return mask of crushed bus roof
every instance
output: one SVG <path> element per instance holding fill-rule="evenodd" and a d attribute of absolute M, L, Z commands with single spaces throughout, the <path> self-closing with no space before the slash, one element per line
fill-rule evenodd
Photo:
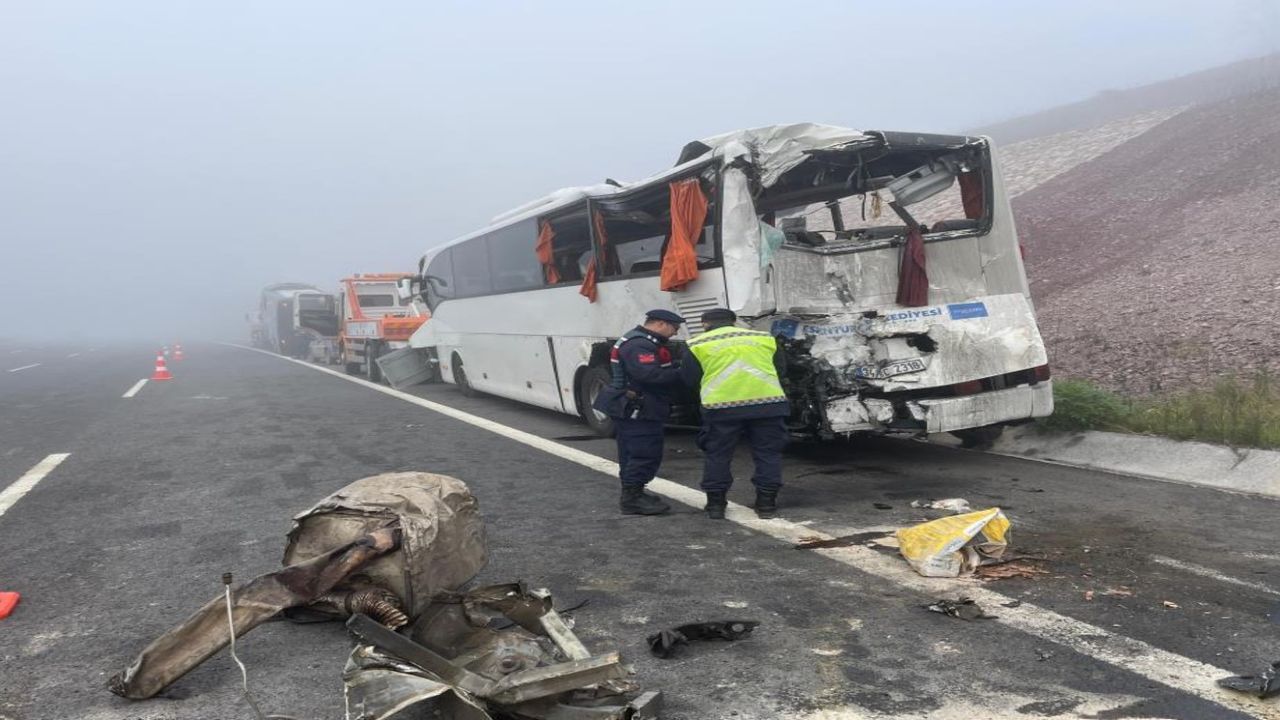
<path fill-rule="evenodd" d="M 484 227 L 430 249 L 423 257 L 427 260 L 446 249 L 471 239 L 540 215 L 551 213 L 583 200 L 620 194 L 684 174 L 717 158 L 743 159 L 757 168 L 761 185 L 767 188 L 775 183 L 783 174 L 801 164 L 815 151 L 876 146 L 888 144 L 901 145 L 961 146 L 983 141 L 975 137 L 893 132 L 865 131 L 816 123 L 792 123 L 737 130 L 690 142 L 683 147 L 675 166 L 637 181 L 613 184 L 609 183 L 563 188 L 499 214 Z"/>

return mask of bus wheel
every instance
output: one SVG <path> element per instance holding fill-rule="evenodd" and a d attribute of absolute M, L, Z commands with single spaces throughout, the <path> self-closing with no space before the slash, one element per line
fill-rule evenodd
<path fill-rule="evenodd" d="M 383 378 L 381 370 L 376 361 L 376 358 L 381 355 L 381 345 L 373 342 L 368 342 L 365 347 L 366 369 L 366 375 L 369 382 L 378 383 L 382 382 Z"/>
<path fill-rule="evenodd" d="M 579 396 L 581 400 L 581 416 L 584 421 L 594 432 L 602 437 L 612 437 L 616 434 L 613 419 L 597 410 L 593 406 L 598 395 L 612 380 L 610 371 L 604 367 L 596 366 L 587 369 L 582 375 Z"/>
<path fill-rule="evenodd" d="M 986 450 L 991 448 L 1004 431 L 1004 425 L 992 425 L 951 431 L 951 434 L 961 440 L 961 446 L 965 448 Z"/>
<path fill-rule="evenodd" d="M 476 397 L 479 393 L 469 382 L 461 358 L 456 354 L 452 358 L 453 376 L 454 382 L 465 397 Z"/>

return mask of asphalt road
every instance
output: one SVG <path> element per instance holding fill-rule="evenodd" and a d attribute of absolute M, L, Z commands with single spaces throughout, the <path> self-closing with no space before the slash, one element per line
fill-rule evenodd
<path fill-rule="evenodd" d="M 621 650 L 644 686 L 665 690 L 668 718 L 1137 718 L 1280 717 L 1280 701 L 1253 703 L 1211 687 L 1215 671 L 1254 672 L 1280 657 L 1280 548 L 1276 544 L 1280 502 L 906 442 L 881 440 L 792 447 L 787 458 L 782 520 L 762 524 L 743 511 L 715 524 L 688 506 L 660 519 L 619 516 L 615 479 L 583 463 L 614 456 L 611 442 L 591 438 L 574 419 L 490 397 L 464 398 L 450 386 L 420 386 L 411 394 L 482 418 L 471 422 L 266 354 L 219 346 L 192 346 L 168 383 L 147 383 L 132 399 L 120 397 L 151 370 L 154 349 L 2 346 L 0 374 L 0 489 L 55 453 L 70 454 L 0 517 L 0 589 L 22 592 L 22 604 L 0 626 L 0 720 L 250 718 L 233 664 L 221 653 L 152 701 L 130 702 L 109 695 L 104 684 L 151 639 L 221 592 L 221 572 L 245 579 L 278 567 L 291 516 L 356 478 L 395 469 L 441 472 L 465 479 L 479 499 L 488 525 L 491 561 L 480 582 L 523 581 L 550 588 L 561 607 L 590 601 L 574 614 L 579 635 L 593 651 Z M 1046 558 L 1046 576 L 992 581 L 920 579 L 892 552 L 853 546 L 820 551 L 796 548 L 800 537 L 861 537 L 943 515 L 909 507 L 911 499 L 966 497 L 974 507 L 1002 506 L 1013 521 L 1013 550 Z M 340 673 L 351 644 L 341 626 L 270 623 L 245 636 L 238 646 L 256 696 L 267 710 L 309 720 L 343 717 Z M 670 661 L 648 657 L 643 640 L 650 631 L 687 622 L 742 617 L 762 622 L 747 641 L 701 645 Z M 689 432 L 672 431 L 663 472 L 669 495 L 697 485 L 700 463 Z M 965 595 L 981 599 L 997 620 L 966 622 L 925 611 L 930 599 Z M 730 499 L 748 502 L 750 486 L 742 479 Z M 515 430 L 555 442 L 541 449 Z M 485 420 L 501 424 L 503 435 L 478 426 Z"/>

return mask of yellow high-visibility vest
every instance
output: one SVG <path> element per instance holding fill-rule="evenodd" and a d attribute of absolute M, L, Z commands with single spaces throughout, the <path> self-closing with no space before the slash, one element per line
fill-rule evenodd
<path fill-rule="evenodd" d="M 773 360 L 777 347 L 776 340 L 768 333 L 727 326 L 703 333 L 687 342 L 689 349 L 701 365 L 702 375 L 700 390 L 701 404 L 704 409 L 717 409 L 780 402 L 786 400 Z"/>

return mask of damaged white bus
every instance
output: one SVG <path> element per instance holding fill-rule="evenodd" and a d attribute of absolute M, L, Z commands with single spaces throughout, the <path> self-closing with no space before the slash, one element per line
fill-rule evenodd
<path fill-rule="evenodd" d="M 601 434 L 611 433 L 609 420 L 591 410 L 591 401 L 608 379 L 609 345 L 652 308 L 669 308 L 690 319 L 684 332 L 697 334 L 702 310 L 727 306 L 751 327 L 772 331 L 785 346 L 790 364 L 784 382 L 793 410 L 789 425 L 795 434 L 827 438 L 856 432 L 955 433 L 971 443 L 988 440 L 1003 426 L 1052 412 L 1051 376 L 1030 298 L 1014 222 L 990 142 L 985 138 L 855 130 L 800 123 L 730 133 L 687 144 L 674 168 L 643 181 L 563 190 L 499 216 L 486 228 L 431 250 L 421 259 L 415 288 L 433 316 L 410 340 L 449 383 L 584 417 Z"/>

